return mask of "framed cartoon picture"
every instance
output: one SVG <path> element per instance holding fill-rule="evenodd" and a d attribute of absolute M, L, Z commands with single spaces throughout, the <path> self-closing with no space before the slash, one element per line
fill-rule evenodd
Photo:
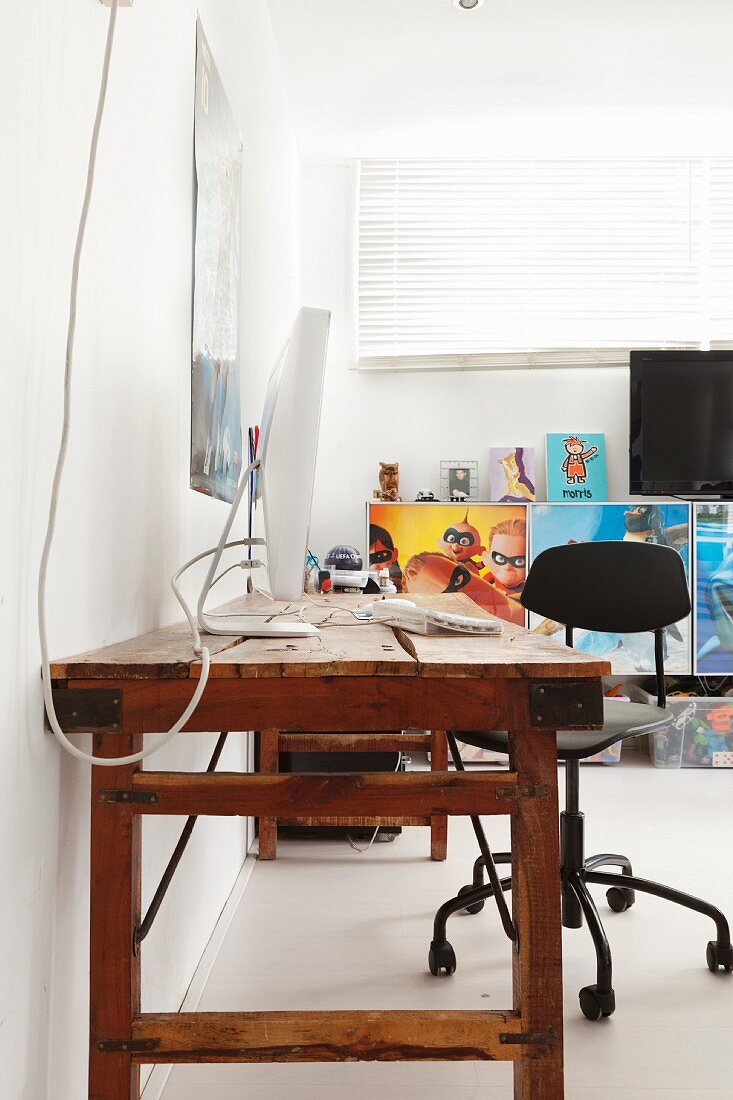
<path fill-rule="evenodd" d="M 605 436 L 601 434 L 576 434 L 552 433 L 546 436 L 547 495 L 548 501 L 606 501 L 606 479 Z"/>
<path fill-rule="evenodd" d="M 621 540 L 651 542 L 672 546 L 681 556 L 689 579 L 690 511 L 688 504 L 592 503 L 550 503 L 533 505 L 531 509 L 531 555 L 533 560 L 547 548 L 574 542 Z M 623 634 L 576 630 L 574 641 L 575 648 L 609 660 L 614 674 L 645 674 L 654 672 L 654 633 Z M 667 629 L 665 641 L 665 669 L 668 673 L 685 674 L 691 670 L 691 633 L 689 617 Z M 530 617 L 530 629 L 564 640 L 563 626 L 533 613 Z M 613 585 L 613 577 L 599 578 L 599 583 Z"/>
<path fill-rule="evenodd" d="M 441 496 L 444 501 L 458 502 L 474 500 L 478 497 L 478 461 L 459 461 L 443 460 L 441 464 Z"/>
<path fill-rule="evenodd" d="M 715 502 L 694 505 L 694 537 L 696 573 L 694 604 L 696 649 L 694 673 L 698 675 L 733 675 L 733 505 Z"/>
<path fill-rule="evenodd" d="M 490 499 L 499 502 L 515 502 L 534 501 L 536 494 L 535 464 L 534 449 L 523 447 L 490 448 Z"/>
<path fill-rule="evenodd" d="M 367 506 L 369 568 L 389 568 L 392 581 L 400 592 L 435 594 L 461 592 L 483 609 L 513 623 L 524 625 L 525 613 L 519 601 L 527 571 L 527 509 L 524 505 L 475 503 L 470 504 L 369 502 Z"/>

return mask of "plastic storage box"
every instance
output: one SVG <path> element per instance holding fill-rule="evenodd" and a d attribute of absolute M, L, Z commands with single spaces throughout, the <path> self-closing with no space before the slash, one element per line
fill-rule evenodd
<path fill-rule="evenodd" d="M 667 706 L 673 717 L 667 728 L 649 735 L 650 756 L 655 766 L 662 768 L 697 767 L 722 767 L 733 768 L 733 697 L 721 697 L 673 696 L 667 698 Z M 629 693 L 635 700 L 656 704 L 656 698 L 634 684 Z"/>

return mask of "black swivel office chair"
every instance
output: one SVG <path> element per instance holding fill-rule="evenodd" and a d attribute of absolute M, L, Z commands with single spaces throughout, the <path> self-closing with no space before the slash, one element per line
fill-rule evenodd
<path fill-rule="evenodd" d="M 584 858 L 583 815 L 579 809 L 579 762 L 618 740 L 666 727 L 672 715 L 665 708 L 664 656 L 665 628 L 688 616 L 691 608 L 683 563 L 675 549 L 652 544 L 628 542 L 577 543 L 546 550 L 537 557 L 527 578 L 521 602 L 528 610 L 565 625 L 566 645 L 573 646 L 573 628 L 621 634 L 654 631 L 658 707 L 606 698 L 603 730 L 557 732 L 558 758 L 566 763 L 566 807 L 560 819 L 562 926 L 569 928 L 581 927 L 585 916 L 597 953 L 597 982 L 580 990 L 580 1009 L 589 1020 L 611 1015 L 615 1008 L 610 947 L 587 884 L 598 883 L 609 887 L 606 897 L 612 910 L 622 912 L 635 903 L 635 891 L 649 893 L 709 916 L 715 923 L 718 937 L 707 945 L 707 964 L 712 972 L 733 970 L 733 958 L 728 921 L 717 908 L 692 896 L 633 875 L 629 858 L 613 853 Z M 511 888 L 511 876 L 499 880 L 479 818 L 471 817 L 482 854 L 474 865 L 473 885 L 466 886 L 436 912 L 429 962 L 432 974 L 455 972 L 455 952 L 446 938 L 447 918 L 457 911 L 479 912 L 486 899 Z M 506 752 L 509 738 L 505 732 L 447 734 L 455 768 L 464 770 L 455 738 L 477 747 Z M 498 900 L 505 929 L 510 934 L 511 925 L 503 898 Z M 511 864 L 511 853 L 493 855 L 494 864 Z M 493 883 L 484 885 L 483 874 L 487 868 Z M 620 873 L 596 870 L 602 867 L 619 867 Z"/>

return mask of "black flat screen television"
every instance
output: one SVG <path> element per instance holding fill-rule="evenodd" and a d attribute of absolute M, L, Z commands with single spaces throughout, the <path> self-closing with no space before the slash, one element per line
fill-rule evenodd
<path fill-rule="evenodd" d="M 630 362 L 630 493 L 642 495 L 670 495 L 712 497 L 733 497 L 733 351 L 645 351 L 631 351 Z"/>

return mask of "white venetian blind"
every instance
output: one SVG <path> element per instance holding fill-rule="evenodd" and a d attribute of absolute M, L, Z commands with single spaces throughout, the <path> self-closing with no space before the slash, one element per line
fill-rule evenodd
<path fill-rule="evenodd" d="M 696 347 L 709 338 L 723 342 L 733 337 L 733 160 L 669 158 L 612 160 L 364 161 L 360 164 L 358 224 L 358 355 L 361 368 L 435 368 L 623 362 L 630 347 Z"/>
<path fill-rule="evenodd" d="M 709 339 L 713 347 L 733 347 L 733 158 L 720 158 L 709 161 L 709 272 L 708 291 L 709 305 Z"/>

